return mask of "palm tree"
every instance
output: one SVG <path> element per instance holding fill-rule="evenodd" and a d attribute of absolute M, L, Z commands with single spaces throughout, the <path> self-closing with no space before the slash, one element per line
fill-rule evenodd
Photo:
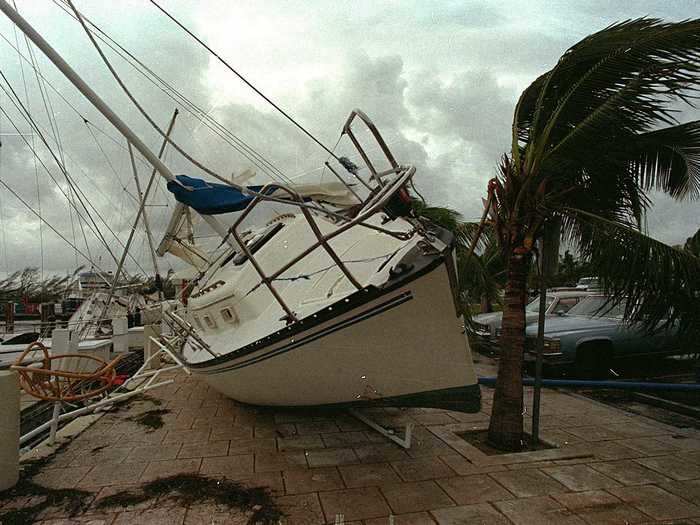
<path fill-rule="evenodd" d="M 452 232 L 456 239 L 456 246 L 457 266 L 459 278 L 459 293 L 464 311 L 470 314 L 468 305 L 475 302 L 480 303 L 482 312 L 488 312 L 492 310 L 492 303 L 496 301 L 505 281 L 505 270 L 500 251 L 490 228 L 486 227 L 478 245 L 478 253 L 471 254 L 471 245 L 476 236 L 478 224 L 465 222 L 460 213 L 455 210 L 445 207 L 429 206 L 418 200 L 413 200 L 413 209 L 415 214 Z"/>
<path fill-rule="evenodd" d="M 700 310 L 700 259 L 687 251 L 675 249 L 643 234 L 643 216 L 650 203 L 647 191 L 660 189 L 679 199 L 700 197 L 700 121 L 678 124 L 673 117 L 673 102 L 689 100 L 695 92 L 700 74 L 700 19 L 669 24 L 655 19 L 642 18 L 618 23 L 587 37 L 564 53 L 555 67 L 534 81 L 521 95 L 514 114 L 511 151 L 501 161 L 498 177 L 489 183 L 489 214 L 507 269 L 499 369 L 489 430 L 489 442 L 502 449 L 518 450 L 523 440 L 523 394 L 521 370 L 525 337 L 525 306 L 528 274 L 536 244 L 548 222 L 561 222 L 561 236 L 583 256 L 601 279 L 604 288 L 616 302 L 626 301 L 626 321 L 642 323 L 649 331 L 674 322 L 687 334 Z"/>

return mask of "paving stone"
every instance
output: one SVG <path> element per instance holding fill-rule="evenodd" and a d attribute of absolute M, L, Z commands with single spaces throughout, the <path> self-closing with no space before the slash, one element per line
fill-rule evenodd
<path fill-rule="evenodd" d="M 517 525 L 530 525 L 534 524 L 541 525 L 584 525 L 585 522 L 552 498 L 548 496 L 539 496 L 530 498 L 502 501 L 494 503 L 497 509 L 507 516 L 511 521 Z"/>
<path fill-rule="evenodd" d="M 670 444 L 651 437 L 645 437 L 641 438 L 633 438 L 624 440 L 624 444 L 625 446 L 637 451 L 642 455 L 657 455 L 668 454 L 679 449 Z"/>
<path fill-rule="evenodd" d="M 657 437 L 658 440 L 668 444 L 669 445 L 680 450 L 691 451 L 700 451 L 700 436 L 696 435 L 687 435 L 680 431 L 677 434 Z"/>
<path fill-rule="evenodd" d="M 543 468 L 542 470 L 547 474 L 551 476 L 573 491 L 585 491 L 613 487 L 619 486 L 618 482 L 585 465 L 575 465 L 571 466 L 560 466 Z"/>
<path fill-rule="evenodd" d="M 140 445 L 133 447 L 124 461 L 126 462 L 133 462 L 146 463 L 151 461 L 175 459 L 182 445 L 181 443 L 169 443 L 171 444 L 148 445 Z"/>
<path fill-rule="evenodd" d="M 236 425 L 232 425 L 227 427 L 212 428 L 209 438 L 211 441 L 248 439 L 253 437 L 253 430 L 251 427 Z"/>
<path fill-rule="evenodd" d="M 454 501 L 459 505 L 468 505 L 485 502 L 503 500 L 513 498 L 513 495 L 486 474 L 459 477 L 455 477 L 437 480 L 437 482 Z"/>
<path fill-rule="evenodd" d="M 433 481 L 420 481 L 422 482 L 403 483 L 387 485 L 383 485 L 381 489 L 394 513 L 398 514 L 431 510 L 451 506 L 455 504 L 440 487 Z"/>
<path fill-rule="evenodd" d="M 116 447 L 109 445 L 101 447 L 97 447 L 76 456 L 69 466 L 84 466 L 107 465 L 121 463 L 124 461 L 131 451 L 133 447 Z"/>
<path fill-rule="evenodd" d="M 612 494 L 652 517 L 655 519 L 661 519 L 666 520 L 687 518 L 700 516 L 700 507 L 692 504 L 679 497 L 653 485 L 647 485 L 643 486 L 634 486 L 609 489 Z"/>
<path fill-rule="evenodd" d="M 673 481 L 666 483 L 662 483 L 658 484 L 659 487 L 680 497 L 692 503 L 700 504 L 700 479 L 697 480 Z"/>
<path fill-rule="evenodd" d="M 570 434 L 585 441 L 599 441 L 619 439 L 624 436 L 622 436 L 606 427 L 590 426 L 567 428 L 564 430 Z"/>
<path fill-rule="evenodd" d="M 289 494 L 293 494 L 322 491 L 342 489 L 345 487 L 338 471 L 335 467 L 328 467 L 324 468 L 300 469 L 283 471 L 283 475 L 287 492 Z"/>
<path fill-rule="evenodd" d="M 194 443 L 187 443 L 182 445 L 177 457 L 181 459 L 223 456 L 227 455 L 229 447 L 229 441 L 210 441 L 204 444 Z"/>
<path fill-rule="evenodd" d="M 319 434 L 313 434 L 309 435 L 284 437 L 277 438 L 277 443 L 279 451 L 294 450 L 300 450 L 325 448 L 324 442 Z"/>
<path fill-rule="evenodd" d="M 81 467 L 69 467 L 53 469 L 44 469 L 34 476 L 33 481 L 38 484 L 46 487 L 55 489 L 70 488 L 74 488 L 90 472 L 95 468 L 86 465 Z"/>
<path fill-rule="evenodd" d="M 117 515 L 113 513 L 100 513 L 89 515 L 75 516 L 68 518 L 49 519 L 36 522 L 41 525 L 77 525 L 81 524 L 90 525 L 111 525 L 114 521 Z"/>
<path fill-rule="evenodd" d="M 96 466 L 86 475 L 80 481 L 76 487 L 94 489 L 105 486 L 129 484 L 138 482 L 141 475 L 144 471 L 146 467 L 146 463 L 122 463 L 124 464 L 114 465 L 107 469 Z"/>
<path fill-rule="evenodd" d="M 325 446 L 330 448 L 335 447 L 343 447 L 360 444 L 368 443 L 369 441 L 366 433 L 361 431 L 349 431 L 347 432 L 342 432 L 321 434 L 321 437 Z"/>
<path fill-rule="evenodd" d="M 306 454 L 309 466 L 314 467 L 355 464 L 359 462 L 358 458 L 354 450 L 350 448 L 341 448 L 337 449 L 320 449 L 307 451 Z"/>
<path fill-rule="evenodd" d="M 375 464 L 363 464 L 342 466 L 338 468 L 347 486 L 351 488 L 371 486 L 376 486 L 393 483 L 399 483 L 401 480 L 388 463 L 379 463 Z"/>
<path fill-rule="evenodd" d="M 665 482 L 670 480 L 666 477 L 631 460 L 622 460 L 620 461 L 591 463 L 590 467 L 608 476 L 625 485 L 639 485 Z"/>
<path fill-rule="evenodd" d="M 397 525 L 435 525 L 435 522 L 427 512 L 420 512 L 416 513 L 412 513 L 397 515 L 392 514 L 384 517 L 366 520 L 364 522 L 365 525 L 386 525 L 390 524 Z"/>
<path fill-rule="evenodd" d="M 567 491 L 566 487 L 541 471 L 536 469 L 524 469 L 520 470 L 512 470 L 490 473 L 489 475 L 497 481 L 517 497 L 524 498 L 559 493 Z"/>
<path fill-rule="evenodd" d="M 431 479 L 448 477 L 452 476 L 456 473 L 437 457 L 428 457 L 424 458 L 403 461 L 395 462 L 391 464 L 404 481 L 419 481 Z"/>
<path fill-rule="evenodd" d="M 266 472 L 262 473 L 253 473 L 239 479 L 236 479 L 237 482 L 246 487 L 251 488 L 263 488 L 268 489 L 270 493 L 277 495 L 284 495 L 285 489 L 281 472 Z M 230 476 L 222 476 L 228 478 Z"/>
<path fill-rule="evenodd" d="M 242 455 L 219 457 L 203 458 L 200 470 L 200 473 L 204 475 L 223 475 L 230 479 L 243 479 L 247 477 L 251 477 L 254 471 L 253 468 L 254 463 L 252 454 Z"/>
<path fill-rule="evenodd" d="M 323 524 L 325 520 L 318 497 L 317 493 L 282 496 L 276 497 L 274 501 L 278 507 L 285 515 L 280 522 L 284 525 L 318 525 Z"/>
<path fill-rule="evenodd" d="M 145 482 L 152 481 L 156 479 L 182 474 L 195 474 L 199 472 L 201 461 L 200 457 L 192 459 L 182 459 L 158 461 L 150 462 L 141 476 L 140 481 Z"/>
<path fill-rule="evenodd" d="M 114 525 L 181 525 L 184 521 L 186 512 L 185 508 L 174 509 L 172 508 L 158 508 L 148 510 L 124 512 L 119 514 L 114 522 Z"/>
<path fill-rule="evenodd" d="M 287 470 L 297 468 L 303 468 L 307 466 L 306 456 L 304 452 L 293 452 L 271 453 L 262 452 L 255 454 L 255 472 L 266 472 Z"/>
<path fill-rule="evenodd" d="M 589 523 L 597 525 L 612 524 L 625 525 L 644 522 L 649 519 L 642 513 L 608 493 L 600 490 L 553 495 L 552 497 Z"/>
<path fill-rule="evenodd" d="M 456 507 L 439 509 L 431 511 L 436 520 L 439 525 L 510 525 L 511 523 L 507 518 L 488 504 L 483 503 L 481 504 L 466 505 Z"/>
<path fill-rule="evenodd" d="M 175 442 L 180 443 L 205 443 L 209 440 L 210 430 L 174 430 L 168 432 L 163 440 L 163 443 L 171 443 Z M 216 441 L 220 439 L 212 439 Z"/>
<path fill-rule="evenodd" d="M 460 455 L 456 454 L 448 454 L 439 456 L 442 461 L 455 471 L 458 475 L 468 475 L 508 470 L 505 465 L 477 465 Z"/>
<path fill-rule="evenodd" d="M 342 516 L 344 520 L 359 520 L 389 516 L 390 510 L 386 502 L 378 488 L 372 487 L 365 487 L 318 493 L 326 519 L 326 523 L 337 523 L 337 517 Z"/>
<path fill-rule="evenodd" d="M 623 437 L 648 437 L 668 435 L 670 432 L 664 428 L 650 424 L 640 422 L 635 416 L 629 416 L 628 421 L 608 424 L 607 428 L 611 431 Z"/>
<path fill-rule="evenodd" d="M 414 420 L 418 423 L 422 425 L 435 425 L 454 424 L 457 420 L 449 414 L 444 412 L 439 413 L 421 414 L 412 416 Z"/>
<path fill-rule="evenodd" d="M 366 463 L 377 463 L 395 461 L 406 459 L 410 459 L 405 450 L 393 443 L 375 443 L 371 444 L 353 447 L 360 461 Z"/>
<path fill-rule="evenodd" d="M 630 459 L 640 457 L 640 452 L 629 447 L 624 444 L 627 440 L 622 441 L 624 442 L 614 441 L 607 441 L 595 442 L 587 444 L 585 450 L 594 455 L 595 458 L 602 460 Z"/>
<path fill-rule="evenodd" d="M 298 435 L 312 434 L 329 433 L 338 432 L 339 430 L 338 426 L 332 421 L 302 421 L 296 423 L 296 427 Z"/>
<path fill-rule="evenodd" d="M 261 452 L 276 452 L 277 448 L 277 444 L 275 438 L 257 438 L 247 439 L 231 439 L 227 455 L 234 455 L 247 454 Z"/>
<path fill-rule="evenodd" d="M 232 509 L 226 508 L 211 504 L 201 504 L 188 507 L 184 522 L 184 525 L 248 525 L 251 514 Z"/>
<path fill-rule="evenodd" d="M 635 460 L 640 464 L 645 466 L 675 480 L 683 480 L 700 478 L 700 465 L 685 461 L 679 457 L 673 456 L 656 456 Z"/>

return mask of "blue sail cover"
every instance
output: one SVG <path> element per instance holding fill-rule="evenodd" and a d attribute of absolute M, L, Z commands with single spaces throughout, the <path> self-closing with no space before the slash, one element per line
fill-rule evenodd
<path fill-rule="evenodd" d="M 185 175 L 177 175 L 177 180 L 183 185 L 192 189 L 190 190 L 173 182 L 168 182 L 167 187 L 177 200 L 201 214 L 208 215 L 220 214 L 244 210 L 255 197 L 246 195 L 237 189 L 227 185 L 207 182 L 201 179 L 189 177 Z M 248 186 L 250 190 L 259 192 L 263 186 Z"/>

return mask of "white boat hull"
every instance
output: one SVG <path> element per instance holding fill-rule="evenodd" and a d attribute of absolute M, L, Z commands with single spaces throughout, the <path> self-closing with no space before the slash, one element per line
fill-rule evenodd
<path fill-rule="evenodd" d="M 310 329 L 236 358 L 236 351 L 216 360 L 218 364 L 201 363 L 191 368 L 194 373 L 201 374 L 207 383 L 226 396 L 245 403 L 270 406 L 307 406 L 358 403 L 385 403 L 398 405 L 439 406 L 466 411 L 479 411 L 479 391 L 462 317 L 456 312 L 447 265 L 443 260 L 440 264 L 411 281 Z"/>

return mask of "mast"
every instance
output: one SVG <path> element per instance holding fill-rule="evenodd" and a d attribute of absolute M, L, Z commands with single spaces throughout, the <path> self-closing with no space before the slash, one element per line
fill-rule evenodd
<path fill-rule="evenodd" d="M 23 17 L 5 0 L 0 0 L 0 9 L 44 54 L 95 107 L 143 156 L 165 179 L 180 184 L 170 170 L 145 144 L 111 109 L 83 80 Z"/>

